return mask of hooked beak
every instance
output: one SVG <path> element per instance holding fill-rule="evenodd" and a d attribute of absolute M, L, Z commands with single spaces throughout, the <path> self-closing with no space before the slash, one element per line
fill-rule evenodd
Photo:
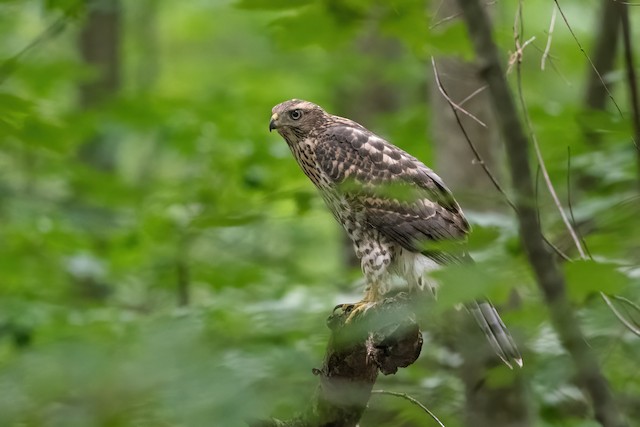
<path fill-rule="evenodd" d="M 271 116 L 271 119 L 269 125 L 269 130 L 270 132 L 275 129 L 277 129 L 277 123 L 278 115 L 279 114 L 275 113 Z"/>

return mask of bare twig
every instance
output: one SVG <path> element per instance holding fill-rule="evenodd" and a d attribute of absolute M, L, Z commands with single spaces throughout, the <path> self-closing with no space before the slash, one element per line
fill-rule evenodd
<path fill-rule="evenodd" d="M 631 32 L 629 18 L 629 11 L 627 5 L 620 5 L 622 34 L 626 72 L 629 95 L 629 101 L 631 105 L 632 115 L 632 120 L 634 131 L 635 141 L 640 141 L 640 109 L 638 95 L 637 79 L 635 70 L 631 37 Z M 637 163 L 639 171 L 638 179 L 640 179 L 640 149 L 637 152 Z"/>
<path fill-rule="evenodd" d="M 630 322 L 619 312 L 606 294 L 602 292 L 599 293 L 609 308 L 623 325 L 629 330 L 635 334 L 635 335 L 640 336 L 640 328 Z M 632 304 L 640 311 L 639 307 L 628 300 L 623 298 L 623 300 Z M 623 297 L 613 296 L 617 299 Z"/>
<path fill-rule="evenodd" d="M 63 15 L 54 21 L 35 38 L 23 48 L 9 59 L 7 59 L 0 64 L 0 85 L 14 72 L 18 65 L 21 58 L 34 48 L 58 34 L 64 29 L 69 19 L 69 15 Z"/>
<path fill-rule="evenodd" d="M 542 224 L 540 213 L 539 204 L 538 202 L 539 188 L 540 166 L 538 165 L 536 169 L 535 184 L 535 194 L 534 198 L 535 202 L 535 208 L 537 215 L 537 219 L 540 224 Z M 546 244 L 550 247 L 565 261 L 569 262 L 574 261 L 554 244 L 550 241 L 543 235 L 543 239 Z"/>
<path fill-rule="evenodd" d="M 434 71 L 436 78 L 436 82 L 439 89 L 441 93 L 453 108 L 457 110 L 466 115 L 485 128 L 487 127 L 485 123 L 469 112 L 461 107 L 457 104 L 447 95 L 445 91 L 442 90 L 442 85 L 440 81 L 439 76 L 435 62 L 435 60 L 432 56 L 431 60 Z"/>
<path fill-rule="evenodd" d="M 517 207 L 511 200 L 496 178 L 488 167 L 486 163 L 481 156 L 474 143 L 472 142 L 463 125 L 456 109 L 451 101 L 444 87 L 440 81 L 438 71 L 435 65 L 434 59 L 432 56 L 432 63 L 434 70 L 434 75 L 436 80 L 439 84 L 437 85 L 440 92 L 449 103 L 458 125 L 475 157 L 478 164 L 480 164 L 484 171 L 491 181 L 496 189 L 501 194 L 508 205 L 517 213 Z M 566 261 L 572 260 L 555 245 L 544 236 L 543 237 L 544 241 L 550 247 L 562 258 Z M 474 94 L 480 91 L 477 89 Z M 484 86 L 481 89 L 488 87 Z"/>
<path fill-rule="evenodd" d="M 535 36 L 527 40 L 521 45 L 519 39 L 516 39 L 516 48 L 514 52 L 510 56 L 509 62 L 508 63 L 507 74 L 509 74 L 515 64 L 520 64 L 522 60 L 524 52 L 524 48 L 535 40 Z"/>
<path fill-rule="evenodd" d="M 382 390 L 372 390 L 371 394 L 391 395 L 392 396 L 400 397 L 407 400 L 413 404 L 418 406 L 430 416 L 437 422 L 439 426 L 444 427 L 446 426 L 436 417 L 436 415 L 432 412 L 425 406 L 416 399 L 405 393 L 394 392 Z"/>
<path fill-rule="evenodd" d="M 563 208 L 548 174 L 535 132 L 534 133 L 533 128 L 524 97 L 522 88 L 521 69 L 519 62 L 516 69 L 517 73 L 517 81 L 518 95 L 525 120 L 534 148 L 538 161 L 539 167 L 548 189 L 551 195 L 563 221 L 580 255 L 581 259 L 586 260 L 588 257 L 584 247 L 584 240 L 579 236 L 566 214 Z M 636 329 L 625 319 L 621 318 L 622 315 L 613 306 L 610 301 L 604 293 L 600 291 L 600 295 L 616 317 L 628 328 L 631 326 L 630 330 L 635 333 Z M 514 27 L 514 34 L 516 41 L 516 46 L 518 46 L 518 39 L 522 37 Z M 522 4 L 520 1 L 518 16 L 522 16 Z M 569 207 L 570 213 L 573 219 L 573 213 L 569 197 Z"/>
<path fill-rule="evenodd" d="M 597 32 L 592 48 L 593 66 L 590 67 L 585 93 L 585 103 L 587 108 L 593 110 L 604 110 L 608 97 L 607 88 L 603 86 L 595 69 L 602 75 L 606 75 L 612 71 L 615 65 L 615 61 L 619 38 L 620 16 L 620 5 L 610 0 L 600 0 L 601 4 L 599 12 L 599 21 L 596 26 Z M 599 139 L 597 134 L 587 128 L 588 143 L 596 143 Z"/>
<path fill-rule="evenodd" d="M 630 331 L 640 337 L 640 326 L 634 321 L 630 321 L 621 314 L 612 302 L 609 296 L 604 293 L 600 290 L 599 294 L 608 307 L 617 319 Z M 571 184 L 570 180 L 571 174 L 571 156 L 570 147 L 568 147 L 567 168 L 567 180 L 568 202 L 569 210 L 573 224 L 576 225 L 575 218 L 573 212 L 571 198 Z M 628 304 L 637 311 L 640 312 L 640 306 L 625 298 L 615 295 L 612 297 L 617 300 L 622 301 Z M 590 260 L 594 260 L 583 237 L 581 235 L 580 237 L 582 244 Z M 628 311 L 627 312 L 628 317 L 632 318 Z"/>
<path fill-rule="evenodd" d="M 437 21 L 429 26 L 429 30 L 431 30 L 445 23 L 453 20 L 461 16 L 461 12 L 458 12 L 445 17 Z M 442 0 L 441 2 L 434 13 L 436 16 L 444 3 L 445 0 Z M 489 1 L 485 3 L 485 6 L 489 6 L 494 4 L 498 1 L 494 0 L 493 1 Z"/>
<path fill-rule="evenodd" d="M 515 201 L 522 242 L 550 312 L 553 325 L 558 334 L 563 345 L 571 356 L 577 370 L 577 376 L 589 394 L 596 418 L 604 427 L 622 427 L 627 425 L 618 409 L 607 382 L 601 371 L 598 361 L 587 343 L 567 297 L 565 281 L 552 254 L 545 247 L 542 238 L 542 233 L 533 201 L 534 195 L 528 152 L 529 143 L 517 114 L 517 110 L 513 96 L 508 87 L 500 62 L 496 45 L 492 38 L 489 20 L 478 0 L 459 0 L 469 32 L 479 62 L 483 67 L 480 73 L 489 86 L 489 93 L 496 119 L 504 140 L 509 161 L 509 167 L 515 191 Z"/>
<path fill-rule="evenodd" d="M 640 3 L 636 2 L 631 2 L 619 0 L 611 0 L 613 1 L 620 4 L 624 5 L 635 6 L 640 6 Z"/>
<path fill-rule="evenodd" d="M 547 187 L 557 207 L 561 217 L 575 244 L 581 257 L 585 259 L 585 254 L 579 239 L 568 218 L 554 188 L 544 162 L 536 135 L 533 129 L 522 89 L 521 61 L 517 61 L 516 71 L 517 79 L 518 96 L 525 121 L 531 139 L 533 143 L 534 149 L 542 175 L 545 181 Z M 517 49 L 521 36 L 515 26 L 514 28 L 514 36 Z M 519 13 L 521 13 L 521 2 L 519 5 Z"/>
<path fill-rule="evenodd" d="M 589 259 L 594 260 L 589 250 L 585 240 L 583 236 L 579 234 L 577 223 L 574 214 L 572 205 L 571 188 L 571 151 L 570 146 L 567 146 L 567 200 L 569 211 L 571 218 L 572 224 L 577 233 L 579 237 L 583 247 Z"/>
<path fill-rule="evenodd" d="M 630 310 L 634 310 L 637 316 L 640 312 L 640 306 L 636 303 L 624 297 L 617 295 L 612 295 L 609 297 L 622 303 L 625 310 L 627 314 L 627 317 L 632 319 L 631 322 L 635 325 L 634 330 L 640 330 L 640 325 L 633 317 L 630 312 Z"/>
<path fill-rule="evenodd" d="M 595 74 L 596 74 L 607 94 L 616 108 L 621 118 L 624 118 L 624 114 L 618 104 L 615 100 L 613 96 L 605 82 L 600 73 L 595 66 L 593 62 L 579 41 L 577 37 L 569 23 L 559 4 L 558 0 L 554 0 L 556 6 L 573 38 L 581 51 L 588 61 Z M 635 138 L 632 137 L 632 141 L 637 150 L 640 150 L 638 143 Z"/>
<path fill-rule="evenodd" d="M 581 257 L 585 259 L 585 254 L 578 236 L 571 224 L 566 214 L 556 193 L 545 165 L 537 139 L 532 127 L 524 101 L 521 89 L 520 71 L 517 71 L 519 92 L 526 122 L 530 132 L 530 136 L 532 140 L 537 159 L 540 166 L 541 172 L 550 193 L 559 211 L 560 215 L 572 238 Z"/>
<path fill-rule="evenodd" d="M 612 298 L 622 302 L 630 306 L 639 312 L 640 312 L 640 306 L 636 303 L 628 299 L 621 296 L 615 295 L 613 295 Z"/>
<path fill-rule="evenodd" d="M 252 427 L 356 427 L 367 406 L 373 386 L 379 373 L 390 374 L 396 372 L 398 368 L 408 366 L 418 358 L 422 344 L 422 336 L 412 313 L 411 300 L 406 294 L 400 293 L 389 298 L 367 311 L 365 317 L 361 317 L 352 322 L 346 322 L 350 312 L 348 310 L 332 314 L 326 322 L 332 331 L 327 347 L 322 367 L 312 371 L 319 378 L 319 384 L 306 409 L 300 414 L 292 419 L 284 421 L 274 419 L 262 420 L 254 420 L 248 424 Z"/>
<path fill-rule="evenodd" d="M 478 164 L 480 164 L 484 171 L 500 194 L 502 194 L 506 202 L 512 209 L 516 210 L 515 204 L 511 201 L 506 192 L 486 164 L 475 146 L 468 135 L 457 113 L 459 109 L 449 96 L 446 90 L 442 84 L 439 76 L 434 57 L 431 57 L 432 65 L 437 86 L 439 91 L 449 104 L 466 141 L 471 149 Z"/>
<path fill-rule="evenodd" d="M 626 7 L 621 5 L 618 10 L 620 14 L 623 30 L 623 38 L 625 42 L 625 56 L 627 68 L 629 86 L 632 93 L 631 98 L 632 107 L 635 107 L 634 112 L 635 117 L 637 117 L 637 91 L 635 73 L 633 66 L 633 60 L 631 52 L 631 43 L 629 33 L 628 11 Z M 600 292 L 601 297 L 612 312 L 624 326 L 632 332 L 637 335 L 640 328 L 628 320 L 619 312 L 605 293 Z M 572 208 L 570 179 L 571 175 L 571 158 L 570 147 L 568 147 L 567 170 L 567 180 L 568 202 L 569 210 L 574 227 L 576 227 L 576 223 Z M 582 253 L 580 245 L 576 244 L 582 259 L 593 258 L 589 250 L 583 237 L 579 236 L 581 244 L 586 253 Z M 608 94 L 611 95 L 596 67 L 587 56 L 595 73 Z M 636 132 L 636 140 L 640 139 L 640 118 L 633 121 Z M 638 163 L 640 167 L 640 152 L 638 152 Z M 635 304 L 635 310 L 640 311 L 640 307 Z M 565 17 L 565 21 L 573 35 L 573 33 Z M 613 13 L 609 10 L 605 9 L 605 13 Z M 574 230 L 567 226 L 570 233 Z M 552 192 L 554 187 L 549 187 Z M 576 37 L 576 42 L 579 43 Z"/>
<path fill-rule="evenodd" d="M 431 30 L 445 23 L 453 20 L 461 15 L 460 13 L 456 13 L 449 16 L 443 18 L 439 20 L 433 24 L 429 26 L 429 30 Z"/>
<path fill-rule="evenodd" d="M 484 85 L 472 92 L 471 94 L 466 97 L 461 101 L 459 103 L 460 106 L 464 105 L 467 102 L 472 99 L 477 95 L 486 89 L 487 87 L 488 86 Z"/>
<path fill-rule="evenodd" d="M 547 42 L 541 60 L 541 69 L 544 70 L 545 68 L 545 63 L 550 51 L 552 36 L 554 30 L 557 13 L 557 9 L 554 4 L 552 13 L 551 20 L 549 28 Z"/>
<path fill-rule="evenodd" d="M 552 54 L 548 54 L 548 61 L 551 66 L 553 70 L 563 81 L 566 85 L 570 87 L 573 86 L 572 82 L 568 80 L 566 76 L 558 69 L 554 62 L 556 58 Z M 538 51 L 542 54 L 544 51 L 543 49 L 539 47 L 534 43 L 531 45 Z"/>

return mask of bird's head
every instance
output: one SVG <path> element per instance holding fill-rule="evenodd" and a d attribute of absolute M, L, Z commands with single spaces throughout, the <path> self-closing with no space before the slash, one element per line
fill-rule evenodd
<path fill-rule="evenodd" d="M 294 141 L 302 139 L 308 135 L 310 131 L 317 128 L 320 123 L 326 118 L 327 114 L 322 108 L 315 104 L 304 100 L 292 99 L 279 104 L 272 108 L 272 114 L 269 126 L 270 131 L 275 129 L 288 141 Z"/>

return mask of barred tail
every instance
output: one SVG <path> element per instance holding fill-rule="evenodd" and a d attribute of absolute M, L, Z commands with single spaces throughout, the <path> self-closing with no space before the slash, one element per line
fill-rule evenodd
<path fill-rule="evenodd" d="M 487 338 L 491 346 L 494 351 L 506 365 L 512 368 L 512 361 L 522 368 L 523 364 L 522 357 L 516 345 L 494 306 L 489 301 L 477 301 L 467 306 Z"/>

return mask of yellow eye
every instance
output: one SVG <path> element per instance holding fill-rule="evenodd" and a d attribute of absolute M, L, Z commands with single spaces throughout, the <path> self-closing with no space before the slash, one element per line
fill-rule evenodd
<path fill-rule="evenodd" d="M 302 111 L 298 109 L 296 109 L 289 112 L 289 116 L 294 120 L 299 120 L 302 116 Z"/>

